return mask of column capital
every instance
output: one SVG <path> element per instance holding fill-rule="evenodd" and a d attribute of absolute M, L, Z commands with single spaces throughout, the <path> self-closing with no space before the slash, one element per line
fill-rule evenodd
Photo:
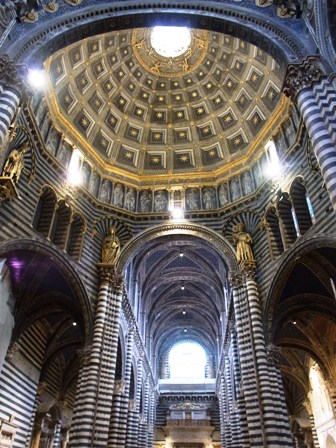
<path fill-rule="evenodd" d="M 12 341 L 9 346 L 7 351 L 6 358 L 7 360 L 11 360 L 16 352 L 18 352 L 20 348 L 20 344 L 16 341 Z"/>
<path fill-rule="evenodd" d="M 113 393 L 115 395 L 123 395 L 125 391 L 125 386 L 126 384 L 124 380 L 116 380 L 114 384 L 114 388 Z"/>
<path fill-rule="evenodd" d="M 327 379 L 329 380 L 325 380 L 324 383 L 325 387 L 327 390 L 331 395 L 334 395 L 336 391 L 336 382 L 332 379 Z"/>
<path fill-rule="evenodd" d="M 256 274 L 256 262 L 253 260 L 242 260 L 239 265 L 243 273 L 246 280 L 249 279 L 255 280 Z"/>
<path fill-rule="evenodd" d="M 144 424 L 147 423 L 147 419 L 145 415 L 143 414 L 139 414 L 139 422 L 140 424 Z"/>
<path fill-rule="evenodd" d="M 128 331 L 126 337 L 127 339 L 132 338 L 133 338 L 136 332 L 136 327 L 134 323 L 131 323 L 131 324 L 128 329 Z"/>
<path fill-rule="evenodd" d="M 130 401 L 129 399 L 128 407 L 130 411 L 136 411 L 137 409 L 138 401 L 135 399 L 131 399 Z"/>
<path fill-rule="evenodd" d="M 312 408 L 311 403 L 308 397 L 307 398 L 303 403 L 303 405 L 306 409 L 309 415 L 312 415 Z"/>
<path fill-rule="evenodd" d="M 47 385 L 47 382 L 43 381 L 42 381 L 38 383 L 37 387 L 36 394 L 38 397 L 42 395 L 46 389 Z"/>
<path fill-rule="evenodd" d="M 44 421 L 45 415 L 45 413 L 40 412 L 36 412 L 35 421 L 35 425 L 38 427 L 42 427 Z"/>
<path fill-rule="evenodd" d="M 300 62 L 296 63 L 288 64 L 287 68 L 284 82 L 283 87 L 283 93 L 294 100 L 300 91 L 307 88 L 311 88 L 312 84 L 320 80 L 326 74 L 319 56 L 315 55 L 313 56 L 308 56 Z"/>
<path fill-rule="evenodd" d="M 26 64 L 17 64 L 12 60 L 10 59 L 8 55 L 0 55 L 0 82 L 4 82 L 4 83 L 9 85 L 14 86 L 19 90 L 23 92 L 27 90 L 28 88 L 26 81 L 28 70 Z"/>
<path fill-rule="evenodd" d="M 122 289 L 123 285 L 123 277 L 117 274 L 113 265 L 108 264 L 104 263 L 98 263 L 97 265 L 99 270 L 100 278 L 101 281 L 108 281 L 113 287 Z"/>
<path fill-rule="evenodd" d="M 77 350 L 78 357 L 80 361 L 80 363 L 84 365 L 87 364 L 90 358 L 91 351 L 92 347 L 91 345 L 87 345 Z"/>
<path fill-rule="evenodd" d="M 269 364 L 275 365 L 279 365 L 280 361 L 281 353 L 281 348 L 273 344 L 268 344 L 267 347 L 267 356 Z"/>
<path fill-rule="evenodd" d="M 234 319 L 232 319 L 228 321 L 228 329 L 230 333 L 235 333 L 236 331 L 236 323 Z"/>
<path fill-rule="evenodd" d="M 243 285 L 243 276 L 241 271 L 240 270 L 236 270 L 234 271 L 230 271 L 229 274 L 229 280 L 231 287 L 236 288 L 237 288 Z"/>
<path fill-rule="evenodd" d="M 114 266 L 104 263 L 98 263 L 97 265 L 99 270 L 100 280 L 103 281 L 110 281 L 115 275 L 115 271 Z"/>

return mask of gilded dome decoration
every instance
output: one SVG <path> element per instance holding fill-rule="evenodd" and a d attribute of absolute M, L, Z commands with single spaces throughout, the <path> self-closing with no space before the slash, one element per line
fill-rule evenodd
<path fill-rule="evenodd" d="M 155 75 L 169 78 L 175 76 L 183 76 L 195 70 L 202 62 L 207 52 L 209 43 L 209 33 L 206 31 L 183 28 L 179 28 L 185 32 L 181 34 L 182 39 L 176 39 L 181 36 L 178 34 L 174 39 L 174 34 L 179 27 L 174 28 L 170 31 L 163 35 L 161 41 L 159 34 L 163 28 L 169 29 L 172 27 L 156 27 L 151 29 L 146 28 L 134 29 L 132 37 L 132 45 L 135 57 L 141 66 L 151 73 Z M 171 33 L 170 40 L 168 40 L 169 34 L 167 33 Z"/>
<path fill-rule="evenodd" d="M 221 182 L 229 170 L 243 161 L 251 164 L 258 145 L 270 128 L 270 121 L 274 124 L 280 116 L 285 104 L 281 91 L 283 72 L 273 58 L 260 49 L 240 39 L 220 33 L 196 29 L 190 29 L 190 44 L 186 43 L 185 47 L 178 46 L 178 56 L 161 55 L 154 47 L 151 37 L 154 28 L 139 28 L 114 32 L 85 39 L 69 46 L 50 57 L 45 64 L 53 87 L 48 102 L 52 118 L 59 131 L 80 148 L 86 157 L 92 160 L 105 176 L 111 173 L 121 181 L 142 188 L 153 185 L 164 186 L 184 183 L 198 185 L 205 182 Z"/>

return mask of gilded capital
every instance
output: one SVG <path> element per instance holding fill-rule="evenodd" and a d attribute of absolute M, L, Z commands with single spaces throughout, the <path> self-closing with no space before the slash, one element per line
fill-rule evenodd
<path fill-rule="evenodd" d="M 114 266 L 110 265 L 111 264 L 100 263 L 96 266 L 98 266 L 100 276 L 100 280 L 103 281 L 111 281 L 115 276 L 115 271 Z"/>
<path fill-rule="evenodd" d="M 312 84 L 320 80 L 325 74 L 323 67 L 320 60 L 319 56 L 309 56 L 301 62 L 297 63 L 288 64 L 284 82 L 283 87 L 283 93 L 294 100 L 300 91 L 307 88 L 311 88 Z"/>
<path fill-rule="evenodd" d="M 246 280 L 255 280 L 256 274 L 256 262 L 253 260 L 242 260 L 239 265 L 241 269 Z"/>

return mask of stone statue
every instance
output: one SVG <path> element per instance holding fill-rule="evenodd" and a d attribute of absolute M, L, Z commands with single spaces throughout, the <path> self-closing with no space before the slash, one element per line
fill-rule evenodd
<path fill-rule="evenodd" d="M 231 180 L 231 185 L 230 183 L 231 191 L 231 197 L 233 201 L 234 201 L 240 198 L 241 197 L 240 186 L 239 182 L 237 178 L 235 178 Z"/>
<path fill-rule="evenodd" d="M 251 175 L 249 171 L 247 171 L 243 173 L 242 178 L 242 183 L 244 195 L 248 195 L 252 193 L 253 192 L 253 188 L 252 179 Z"/>
<path fill-rule="evenodd" d="M 197 210 L 198 208 L 198 191 L 196 188 L 192 188 L 187 191 L 187 206 L 188 210 Z"/>
<path fill-rule="evenodd" d="M 2 176 L 11 178 L 15 184 L 19 180 L 21 173 L 24 168 L 24 160 L 23 156 L 30 148 L 29 143 L 24 143 L 17 148 L 18 149 L 13 149 L 10 153 L 3 167 Z"/>
<path fill-rule="evenodd" d="M 113 201 L 113 205 L 114 205 L 121 208 L 123 205 L 124 193 L 122 185 L 119 183 L 117 183 L 114 188 L 113 193 L 113 197 L 112 195 Z"/>
<path fill-rule="evenodd" d="M 220 206 L 222 206 L 226 205 L 229 201 L 228 192 L 228 188 L 226 184 L 224 183 L 222 183 L 219 188 L 218 193 L 219 198 Z"/>
<path fill-rule="evenodd" d="M 135 192 L 134 188 L 129 188 L 126 194 L 125 199 L 125 208 L 130 211 L 134 211 L 135 209 Z"/>
<path fill-rule="evenodd" d="M 163 212 L 167 210 L 167 206 L 168 202 L 163 190 L 160 190 L 156 193 L 154 203 L 155 211 L 159 212 Z"/>
<path fill-rule="evenodd" d="M 147 212 L 151 211 L 151 206 L 152 200 L 150 195 L 148 191 L 147 190 L 143 190 L 140 196 L 140 212 Z"/>
<path fill-rule="evenodd" d="M 239 223 L 233 227 L 233 233 L 234 231 L 233 237 L 236 247 L 237 259 L 239 263 L 247 261 L 251 261 L 254 262 L 254 258 L 253 253 L 251 247 L 252 242 L 252 238 L 249 233 L 246 232 L 245 226 L 243 223 Z"/>
<path fill-rule="evenodd" d="M 203 208 L 207 210 L 215 208 L 215 192 L 213 188 L 208 187 L 203 189 Z"/>
<path fill-rule="evenodd" d="M 102 184 L 100 194 L 100 199 L 105 202 L 110 202 L 112 186 L 110 181 L 106 179 L 105 178 L 102 182 Z"/>
<path fill-rule="evenodd" d="M 120 244 L 119 240 L 116 235 L 116 228 L 114 227 L 110 227 L 106 236 L 103 241 L 102 248 L 102 263 L 105 264 L 114 265 L 120 251 Z"/>

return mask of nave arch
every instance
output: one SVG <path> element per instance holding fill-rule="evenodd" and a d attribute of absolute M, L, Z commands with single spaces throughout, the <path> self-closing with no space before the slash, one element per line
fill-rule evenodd
<path fill-rule="evenodd" d="M 299 423 L 300 428 L 296 432 L 298 438 L 303 437 L 308 445 L 314 441 L 322 448 L 329 446 L 326 440 L 330 440 L 329 429 L 333 427 L 335 422 L 335 353 L 336 331 L 335 287 L 336 265 L 336 238 L 320 235 L 312 239 L 303 241 L 290 250 L 283 259 L 269 291 L 265 314 L 269 325 L 269 342 L 277 347 L 277 360 L 283 379 L 287 405 L 291 418 Z"/>
<path fill-rule="evenodd" d="M 82 356 L 85 356 L 85 347 L 91 342 L 93 321 L 91 305 L 82 281 L 71 262 L 65 259 L 59 251 L 46 243 L 29 239 L 10 240 L 0 246 L 0 257 L 2 261 L 1 293 L 3 298 L 7 295 L 7 303 L 12 302 L 10 307 L 2 304 L 1 337 L 2 345 L 1 360 L 1 413 L 6 419 L 20 422 L 16 437 L 17 443 L 27 440 L 44 443 L 59 443 L 67 438 L 67 432 L 70 426 Z M 3 399 L 9 391 L 12 397 L 10 401 Z M 17 385 L 13 390 L 12 381 Z"/>

